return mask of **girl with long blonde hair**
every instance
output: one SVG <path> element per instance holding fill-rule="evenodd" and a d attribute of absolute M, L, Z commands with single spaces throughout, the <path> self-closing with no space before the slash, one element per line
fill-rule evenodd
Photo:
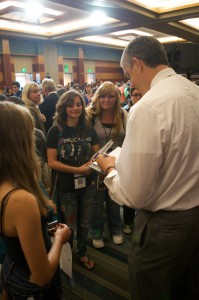
<path fill-rule="evenodd" d="M 99 139 L 100 147 L 104 146 L 111 138 L 114 142 L 111 150 L 115 149 L 118 145 L 121 147 L 125 136 L 125 132 L 127 113 L 121 106 L 120 92 L 117 86 L 108 81 L 101 84 L 96 91 L 92 100 L 92 105 L 86 108 L 89 123 L 93 126 L 97 133 Z M 108 191 L 102 183 L 100 183 L 100 178 L 98 178 L 97 191 L 93 201 L 91 213 L 90 225 L 93 242 L 93 246 L 96 248 L 100 248 L 104 247 L 103 234 L 104 227 L 103 212 L 103 204 L 106 200 L 106 213 L 109 230 L 115 244 L 120 244 L 123 242 L 122 229 L 122 224 L 120 216 L 120 206 L 111 200 L 108 194 Z"/>

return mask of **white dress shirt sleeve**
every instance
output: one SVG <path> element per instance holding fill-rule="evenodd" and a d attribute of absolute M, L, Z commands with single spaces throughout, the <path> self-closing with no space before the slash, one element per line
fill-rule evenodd
<path fill-rule="evenodd" d="M 116 165 L 117 171 L 114 170 L 108 174 L 104 181 L 109 189 L 109 193 L 111 198 L 118 203 L 139 209 L 148 209 L 150 206 L 149 200 L 150 196 L 153 192 L 153 187 L 158 178 L 159 170 L 162 162 L 164 133 L 161 123 L 162 121 L 160 117 L 144 103 L 139 102 L 134 106 L 130 112 L 128 118 L 126 135 L 119 158 Z"/>

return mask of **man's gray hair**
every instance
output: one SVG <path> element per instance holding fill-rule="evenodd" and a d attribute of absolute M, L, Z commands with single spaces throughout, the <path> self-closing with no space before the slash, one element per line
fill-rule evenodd
<path fill-rule="evenodd" d="M 50 79 L 46 78 L 42 80 L 42 88 L 49 92 L 55 91 L 57 90 L 56 85 L 53 79 Z"/>
<path fill-rule="evenodd" d="M 128 45 L 123 52 L 121 59 L 121 67 L 122 67 L 126 66 L 131 67 L 132 63 L 132 58 L 135 57 L 141 60 L 149 67 L 153 68 L 159 65 L 168 65 L 168 60 L 166 52 L 162 44 L 156 39 L 151 37 L 145 36 L 140 36 L 131 41 Z"/>

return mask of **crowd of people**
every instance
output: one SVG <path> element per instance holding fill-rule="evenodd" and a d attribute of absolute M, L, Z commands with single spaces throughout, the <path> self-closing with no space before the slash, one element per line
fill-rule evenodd
<path fill-rule="evenodd" d="M 4 201 L 15 201 L 22 196 L 26 198 L 28 193 L 35 198 L 39 206 L 41 201 L 46 203 L 48 213 L 40 211 L 33 218 L 33 222 L 41 213 L 41 229 L 47 253 L 44 263 L 44 271 L 38 276 L 39 269 L 38 264 L 43 257 L 43 251 L 33 267 L 32 251 L 28 250 L 32 244 L 20 235 L 27 234 L 20 231 L 10 233 L 12 240 L 16 240 L 15 251 L 10 250 L 12 243 L 7 244 L 7 230 L 1 231 L 2 255 L 3 266 L 2 271 L 2 285 L 5 293 L 11 299 L 17 295 L 22 299 L 23 288 L 19 286 L 24 284 L 20 280 L 11 295 L 10 288 L 15 282 L 15 277 L 8 273 L 10 265 L 14 264 L 13 272 L 23 277 L 25 287 L 29 289 L 26 296 L 35 296 L 42 292 L 43 299 L 54 299 L 54 292 L 58 293 L 56 299 L 61 296 L 60 287 L 61 281 L 59 268 L 57 264 L 63 243 L 70 239 L 71 231 L 76 232 L 77 247 L 77 259 L 88 270 L 95 268 L 95 263 L 87 252 L 87 243 L 89 231 L 93 242 L 93 247 L 98 248 L 106 247 L 103 240 L 104 222 L 104 211 L 106 215 L 108 228 L 113 242 L 118 245 L 123 243 L 123 223 L 120 210 L 121 206 L 111 200 L 107 190 L 100 177 L 89 167 L 93 155 L 110 140 L 114 141 L 112 149 L 122 145 L 125 135 L 128 110 L 122 107 L 131 103 L 131 93 L 130 84 L 123 84 L 128 88 L 126 100 L 122 102 L 121 97 L 120 84 L 107 81 L 99 84 L 87 84 L 80 90 L 80 84 L 69 84 L 65 87 L 56 84 L 52 78 L 45 78 L 40 85 L 35 82 L 27 82 L 21 90 L 19 82 L 12 82 L 12 93 L 5 95 L 1 94 L 0 98 L 2 106 L 1 112 L 5 111 L 9 114 L 23 115 L 21 126 L 26 128 L 32 137 L 32 127 L 26 124 L 23 118 L 32 118 L 34 129 L 34 151 L 37 156 L 40 173 L 35 174 L 36 170 L 32 166 L 32 174 L 42 195 L 41 199 L 39 193 L 26 186 L 26 179 L 20 181 L 9 176 L 2 185 L 3 205 Z M 45 224 L 58 219 L 59 226 L 56 225 L 56 236 L 63 235 L 59 242 L 52 243 L 45 231 Z M 129 221 L 129 230 L 125 233 L 131 233 L 133 229 L 134 210 L 126 207 L 129 212 L 127 217 Z M 31 228 L 32 234 L 39 235 L 40 239 L 35 247 L 43 247 L 41 233 L 34 234 L 39 227 Z M 52 280 L 52 287 L 46 289 L 40 286 L 44 283 Z M 51 277 L 44 277 L 45 271 L 52 267 Z M 35 203 L 30 204 L 27 216 L 34 210 Z M 24 158 L 17 163 L 22 163 L 27 154 L 24 149 L 22 153 Z M 20 262 L 18 262 L 14 252 L 19 251 Z M 24 278 L 32 273 L 30 282 Z M 27 223 L 26 216 L 22 217 L 21 222 Z M 28 165 L 28 160 L 25 168 L 30 172 Z M 30 159 L 36 164 L 35 157 Z M 38 285 L 33 289 L 32 283 Z M 55 290 L 54 281 L 58 285 Z M 28 144 L 32 150 L 33 144 Z M 55 258 L 51 256 L 54 250 Z M 5 280 L 8 275 L 9 283 Z M 22 136 L 27 139 L 26 133 Z M 6 243 L 7 249 L 3 248 Z M 22 242 L 22 247 L 18 244 Z"/>
<path fill-rule="evenodd" d="M 125 83 L 114 83 L 107 81 L 98 84 L 86 83 L 82 89 L 78 83 L 65 86 L 56 85 L 53 79 L 45 78 L 40 85 L 35 82 L 26 83 L 21 91 L 19 82 L 13 82 L 13 95 L 0 95 L 0 146 L 0 205 L 1 209 L 0 232 L 4 253 L 1 257 L 3 262 L 1 275 L 4 299 L 61 299 L 61 279 L 59 263 L 62 246 L 71 239 L 72 231 L 76 233 L 78 262 L 88 270 L 95 268 L 95 263 L 86 250 L 89 231 L 94 248 L 102 248 L 106 246 L 103 237 L 105 217 L 110 235 L 113 243 L 119 245 L 123 243 L 123 234 L 133 233 L 132 246 L 129 253 L 129 275 L 132 300 L 170 300 L 199 299 L 198 265 L 199 241 L 199 180 L 199 159 L 197 154 L 199 145 L 198 125 L 199 121 L 199 89 L 197 85 L 177 74 L 169 67 L 165 50 L 157 40 L 149 37 L 139 37 L 129 43 L 122 56 L 121 63 L 125 75 L 131 78 Z M 109 152 L 120 146 L 121 152 L 117 161 L 107 153 L 95 155 L 111 139 L 113 143 Z M 89 167 L 95 159 L 102 170 L 104 175 L 96 173 Z M 52 230 L 48 231 L 48 223 L 57 220 Z M 54 242 L 51 241 L 50 235 L 54 235 Z M 123 210 L 123 219 L 121 215 L 121 206 Z"/>

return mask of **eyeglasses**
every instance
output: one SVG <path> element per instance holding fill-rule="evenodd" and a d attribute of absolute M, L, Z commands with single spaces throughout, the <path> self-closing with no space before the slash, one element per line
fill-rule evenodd
<path fill-rule="evenodd" d="M 139 93 L 134 93 L 136 94 L 132 94 L 130 95 L 138 98 L 139 96 L 141 99 L 141 94 Z"/>
<path fill-rule="evenodd" d="M 115 95 L 100 95 L 99 98 L 103 99 L 103 100 L 107 98 L 112 100 L 113 99 L 117 98 L 116 97 Z"/>

